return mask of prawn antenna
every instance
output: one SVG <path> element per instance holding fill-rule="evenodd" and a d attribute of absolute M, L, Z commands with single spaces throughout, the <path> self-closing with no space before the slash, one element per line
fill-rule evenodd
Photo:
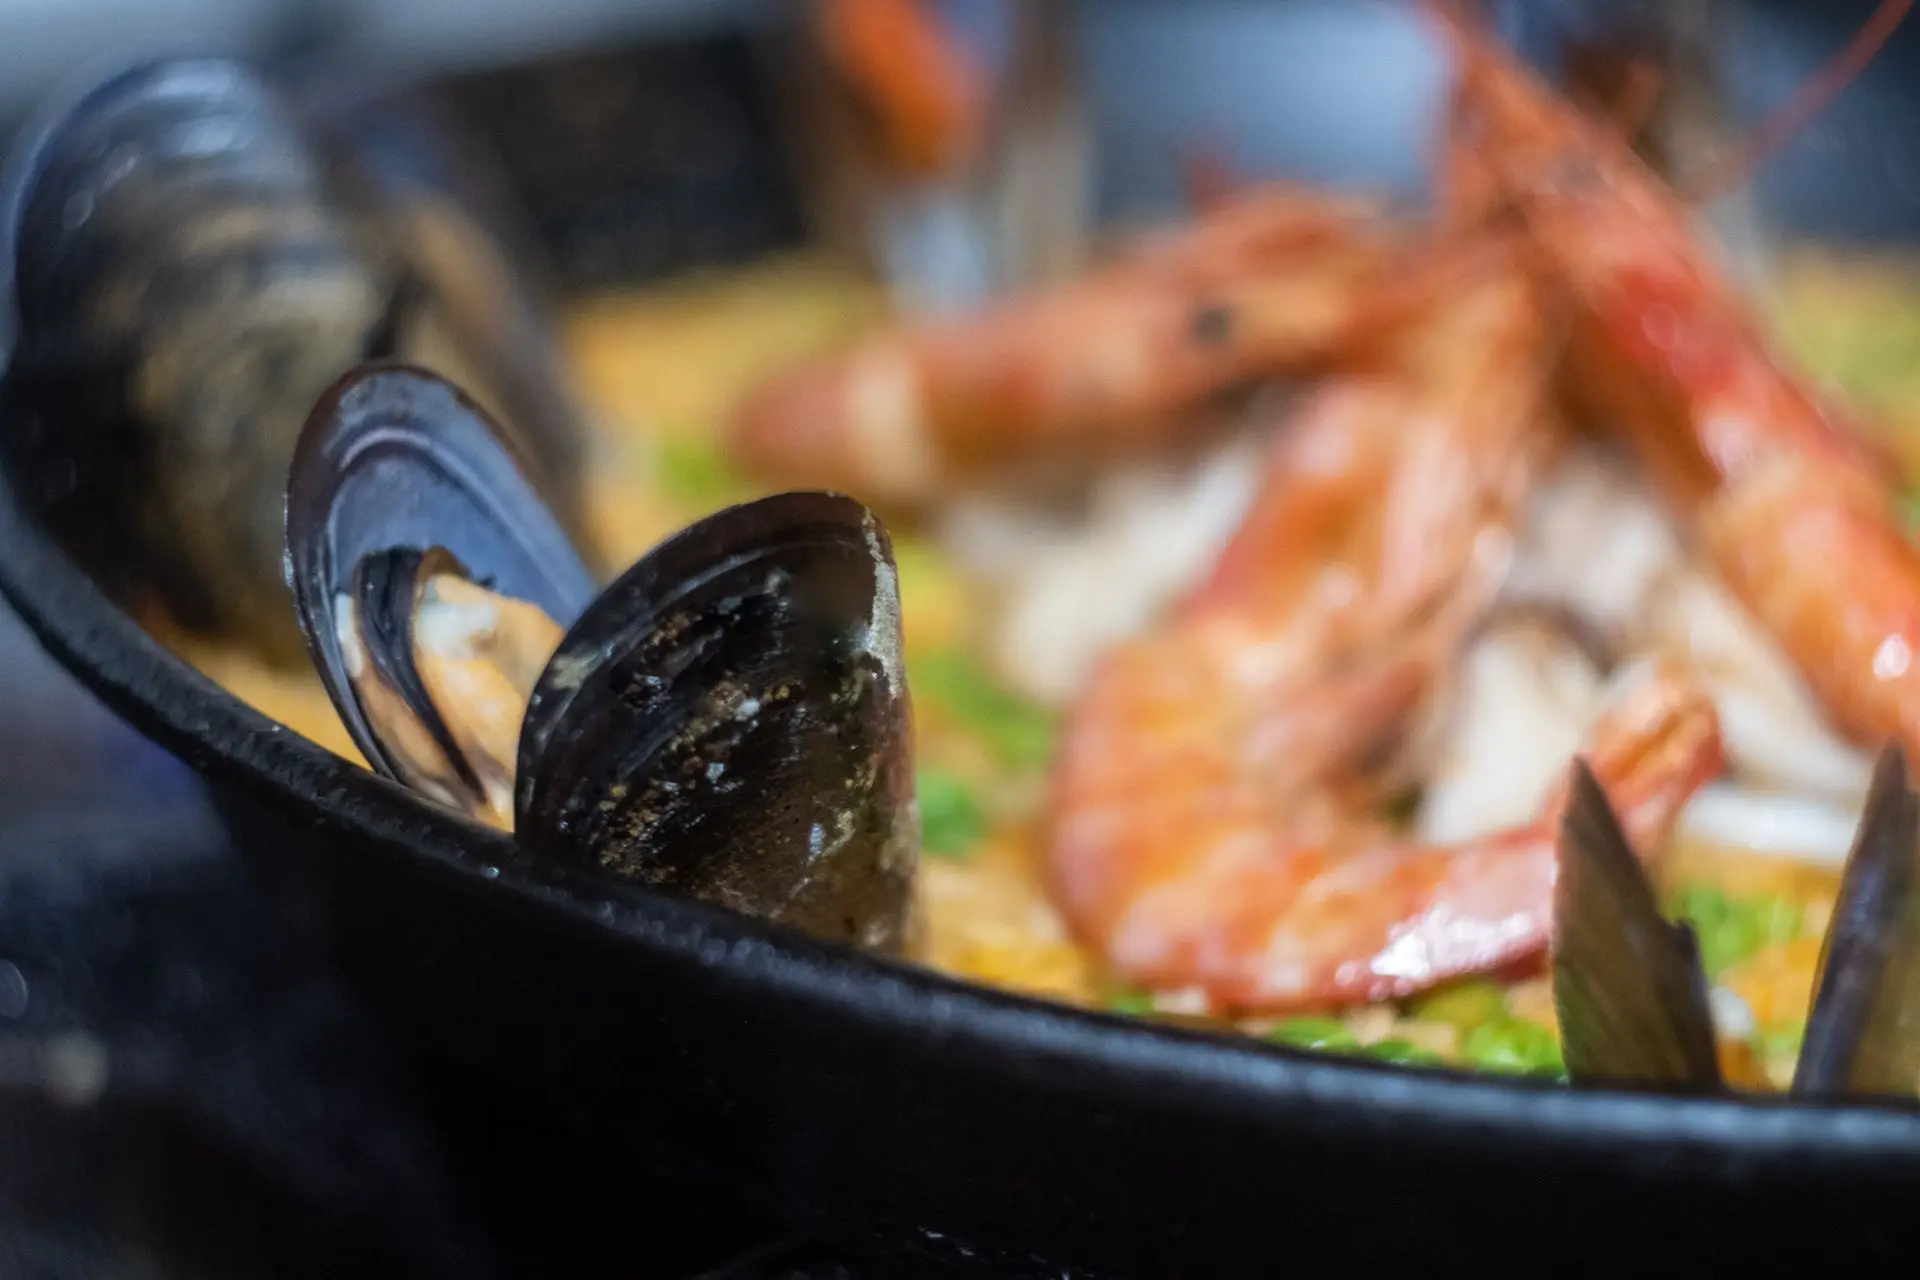
<path fill-rule="evenodd" d="M 1768 157 L 1829 105 L 1864 70 L 1906 18 L 1913 5 L 1911 0 L 1883 0 L 1840 52 L 1811 77 L 1766 119 L 1726 161 L 1714 167 L 1689 195 L 1688 203 L 1700 204 L 1721 195 L 1749 178 Z"/>

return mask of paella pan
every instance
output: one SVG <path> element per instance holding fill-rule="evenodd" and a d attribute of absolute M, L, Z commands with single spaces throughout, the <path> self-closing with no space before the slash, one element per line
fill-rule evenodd
<path fill-rule="evenodd" d="M 1466 1130 L 1590 1133 L 1584 1169 L 1635 1167 L 1634 1136 L 1670 1116 L 1669 1175 L 1734 1149 L 1772 1169 L 1839 1112 L 1809 1108 L 1734 1134 L 1737 1113 L 1598 1098 L 1557 1110 L 1565 1081 L 1604 1083 L 1623 1023 L 1565 1014 L 1646 998 L 1632 1034 L 1709 1048 L 1648 1080 L 1761 1094 L 1785 1088 L 1822 1049 L 1905 1066 L 1896 1025 L 1908 891 L 1884 851 L 1912 847 L 1902 648 L 1913 553 L 1900 520 L 1910 290 L 1887 262 L 1796 261 L 1762 302 L 1732 285 L 1670 191 L 1611 130 L 1563 101 L 1467 21 L 1441 22 L 1460 70 L 1432 210 L 1294 186 L 1213 193 L 1189 225 L 1146 235 L 1057 289 L 937 325 L 886 325 L 873 299 L 807 264 L 646 301 L 606 300 L 577 317 L 566 338 L 599 422 L 580 462 L 523 443 L 511 394 L 476 399 L 397 354 L 404 313 L 374 306 L 355 322 L 374 361 L 330 383 L 297 434 L 283 550 L 311 661 L 213 639 L 137 599 L 141 640 L 19 510 L 11 592 L 48 641 L 147 727 L 234 783 L 236 823 L 291 822 L 301 875 L 319 879 L 344 951 L 397 977 L 393 1002 L 445 1048 L 488 1021 L 495 996 L 647 987 L 648 1019 L 678 1029 L 700 993 L 728 1004 L 771 982 L 794 1002 L 762 1025 L 778 1037 L 839 1000 L 866 1002 L 832 1046 L 782 1059 L 807 1086 L 910 1026 L 891 1061 L 926 1071 L 945 1036 L 969 1047 L 929 1079 L 975 1094 L 1006 1044 L 1025 1045 L 1014 1115 L 1087 1094 L 1072 1065 L 1132 1063 L 1094 1096 L 1130 1109 L 1186 1071 L 1207 1108 L 1293 1093 L 1237 1139 L 1199 1138 L 1191 1157 L 1241 1171 L 1257 1147 L 1319 1153 L 1321 1126 L 1390 1115 L 1444 1148 Z M 508 1077 L 566 1078 L 595 1118 L 676 1077 L 616 1016 L 519 1008 L 518 1046 L 483 1065 Z M 909 1114 L 1001 1181 L 953 1207 L 990 1236 L 1021 1180 L 933 1096 L 883 1105 L 847 1147 L 792 1118 L 769 1163 L 780 1184 L 882 1168 L 874 1125 Z M 770 1091 L 729 1031 L 706 1027 L 675 1047 L 705 1075 L 688 1128 Z M 762 929 L 755 916 L 1047 1002 L 1175 1027 L 1161 1035 L 985 996 Z M 72 389 L 52 311 L 35 330 L 23 284 L 15 386 L 30 417 Z M 516 935 L 550 952 L 479 994 L 448 991 L 444 963 Z M 1869 1150 L 1893 1170 L 1907 1117 L 1890 1111 L 1801 1170 L 1817 1183 Z M 714 1135 L 660 1123 L 653 1135 L 732 1168 L 767 1111 Z M 1098 1194 L 1138 1200 L 1141 1146 L 1108 1135 L 1120 1164 Z M 1600 878 L 1622 906 L 1603 921 L 1559 890 Z M 1141 1112 L 1141 1142 L 1179 1147 L 1171 1100 Z M 654 975 L 622 944 L 637 937 L 678 957 Z M 1525 1087 L 1460 1081 L 1456 1067 L 1539 1078 Z M 573 466 L 585 477 L 580 512 L 553 501 Z"/>

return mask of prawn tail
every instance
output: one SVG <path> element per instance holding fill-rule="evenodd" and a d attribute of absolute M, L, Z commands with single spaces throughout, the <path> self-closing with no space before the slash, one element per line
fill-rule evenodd
<path fill-rule="evenodd" d="M 1683 668 L 1666 661 L 1649 661 L 1624 671 L 1615 683 L 1619 691 L 1592 731 L 1583 758 L 1613 804 L 1631 841 L 1645 859 L 1666 842 L 1683 806 L 1697 790 L 1724 768 L 1724 755 L 1718 716 L 1709 694 Z M 1565 802 L 1564 788 L 1549 804 L 1545 825 L 1551 830 L 1558 825 Z"/>

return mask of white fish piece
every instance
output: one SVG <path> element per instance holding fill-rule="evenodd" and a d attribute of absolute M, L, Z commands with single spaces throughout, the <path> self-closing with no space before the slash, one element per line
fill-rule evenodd
<path fill-rule="evenodd" d="M 1837 867 L 1844 863 L 1853 840 L 1860 809 L 1817 797 L 1762 790 L 1722 780 L 1702 788 L 1682 810 L 1675 832 L 1678 838 L 1814 865 Z"/>
<path fill-rule="evenodd" d="M 1607 686 L 1591 661 L 1571 637 L 1535 618 L 1515 617 L 1493 622 L 1470 646 L 1450 695 L 1448 715 L 1415 824 L 1420 840 L 1438 843 L 1463 841 L 1533 820 L 1552 787 L 1560 781 L 1605 700 Z"/>
<path fill-rule="evenodd" d="M 1834 732 L 1794 666 L 1728 591 L 1687 553 L 1648 486 L 1621 460 L 1600 448 L 1584 445 L 1571 451 L 1543 483 L 1532 505 L 1505 597 L 1558 603 L 1590 621 L 1625 653 L 1659 653 L 1685 662 L 1705 685 L 1719 715 L 1730 772 L 1764 788 L 1862 800 L 1870 777 L 1872 760 Z"/>
<path fill-rule="evenodd" d="M 1261 475 L 1255 442 L 1237 439 L 1184 466 L 1162 460 L 1116 465 L 1095 484 L 1085 520 L 1073 525 L 1034 501 L 980 496 L 949 512 L 940 537 L 952 555 L 999 588 L 1003 605 L 988 646 L 1000 675 L 1023 694 L 1045 703 L 1063 706 L 1079 692 L 1101 652 L 1146 627 L 1217 558 L 1249 509 Z"/>
<path fill-rule="evenodd" d="M 1731 989 L 1716 985 L 1709 989 L 1709 1004 L 1715 1031 L 1722 1038 L 1745 1040 L 1750 1038 L 1758 1027 L 1751 1009 L 1744 999 Z"/>
<path fill-rule="evenodd" d="M 1015 578 L 1036 553 L 1071 542 L 1079 519 L 1078 513 L 1057 496 L 1033 493 L 1012 485 L 998 484 L 992 486 L 966 489 L 952 496 L 937 517 L 937 537 L 944 550 L 969 573 L 991 583 L 1003 584 Z"/>
<path fill-rule="evenodd" d="M 1724 587 L 1703 573 L 1688 566 L 1669 575 L 1650 597 L 1642 622 L 1645 644 L 1686 660 L 1706 686 L 1719 714 L 1728 762 L 1738 776 L 1762 788 L 1830 797 L 1858 809 L 1871 777 L 1872 759 L 1835 734 L 1796 669 Z"/>
<path fill-rule="evenodd" d="M 1639 478 L 1618 458 L 1593 446 L 1581 446 L 1570 451 L 1542 481 L 1529 506 L 1516 561 L 1504 594 L 1510 599 L 1544 601 L 1568 608 L 1617 641 L 1633 630 L 1658 582 L 1683 561 L 1683 549 L 1669 521 Z"/>

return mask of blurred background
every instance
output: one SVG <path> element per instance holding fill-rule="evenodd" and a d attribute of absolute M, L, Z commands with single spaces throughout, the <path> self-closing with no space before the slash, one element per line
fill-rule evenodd
<path fill-rule="evenodd" d="M 1229 137 L 1236 158 L 1253 171 L 1411 186 L 1418 180 L 1423 117 L 1439 87 L 1439 63 L 1403 6 L 1378 0 L 1037 0 L 1071 9 L 1075 49 L 1097 139 L 1099 204 L 1107 211 L 1173 203 L 1179 193 L 1170 147 L 1199 134 Z M 82 67 L 148 54 L 221 52 L 275 65 L 317 59 L 412 80 L 467 77 L 589 54 L 666 45 L 720 48 L 793 22 L 803 6 L 772 0 L 552 0 L 532 6 L 498 0 L 7 0 L 0 4 L 0 120 L 10 131 L 41 96 Z M 1899 207 L 1920 200 L 1915 104 L 1904 92 L 1916 39 L 1908 33 L 1811 132 L 1791 144 L 1760 181 L 1782 216 L 1840 230 L 1889 232 L 1903 224 Z M 1673 6 L 1712 24 L 1720 67 L 1735 105 L 1749 109 L 1777 100 L 1856 26 L 1872 4 L 1693 1 Z M 1503 1 L 1494 6 L 1508 32 L 1538 56 L 1636 6 L 1576 0 Z M 1835 175 L 1859 185 L 1835 187 Z"/>
<path fill-rule="evenodd" d="M 794 27 L 805 7 L 773 0 L 545 0 L 537 6 L 493 0 L 0 0 L 0 132 L 12 138 L 35 105 L 65 85 L 132 58 L 185 53 L 230 54 L 291 75 L 364 81 L 430 95 L 493 152 L 560 292 L 640 285 L 798 245 L 809 233 L 807 161 L 785 128 L 785 88 L 767 74 L 766 40 Z M 1199 146 L 1246 178 L 1290 177 L 1414 194 L 1424 181 L 1430 115 L 1444 86 L 1436 53 L 1404 5 L 1364 0 L 1034 0 L 1064 12 L 1085 175 L 1072 216 L 1103 223 L 1167 216 L 1185 207 L 1187 166 Z M 1782 147 L 1741 195 L 1746 221 L 1818 240 L 1899 242 L 1920 222 L 1920 29 L 1908 24 L 1837 103 Z M 1873 4 L 1703 0 L 1669 6 L 1629 0 L 1504 0 L 1491 6 L 1505 32 L 1531 57 L 1552 64 L 1574 42 L 1658 15 L 1712 49 L 1718 113 L 1749 123 L 1784 98 L 1859 25 Z M 95 784 L 86 763 L 99 751 L 145 758 L 0 615 L 0 680 L 19 742 L 31 738 L 34 749 L 0 753 L 0 783 L 29 803 L 57 804 Z M 168 762 L 141 766 L 171 777 Z"/>

